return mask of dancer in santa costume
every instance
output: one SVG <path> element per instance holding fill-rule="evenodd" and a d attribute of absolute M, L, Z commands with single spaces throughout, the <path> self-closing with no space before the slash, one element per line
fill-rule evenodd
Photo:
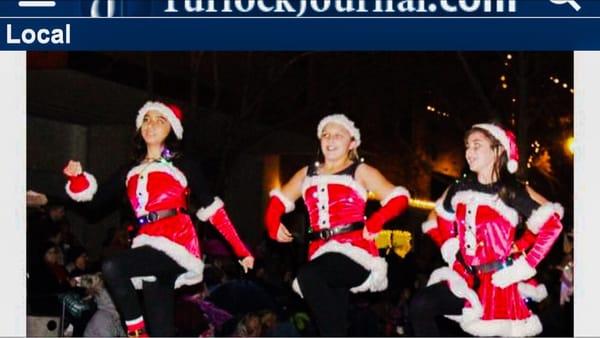
<path fill-rule="evenodd" d="M 387 263 L 378 253 L 374 239 L 385 223 L 403 212 L 408 207 L 409 193 L 405 188 L 393 185 L 376 169 L 359 161 L 356 150 L 361 142 L 359 129 L 344 115 L 338 114 L 324 117 L 318 125 L 317 132 L 324 161 L 301 169 L 279 190 L 272 190 L 265 217 L 266 228 L 270 237 L 280 242 L 290 242 L 294 238 L 280 220 L 282 215 L 293 210 L 295 201 L 302 196 L 309 214 L 310 225 L 309 234 L 308 263 L 300 269 L 291 287 L 305 299 L 311 310 L 321 335 L 326 336 L 342 336 L 347 334 L 349 292 L 380 291 L 387 288 Z M 365 220 L 365 208 L 367 201 L 367 191 L 372 191 L 381 202 L 381 208 Z"/>
<path fill-rule="evenodd" d="M 475 124 L 465 135 L 466 159 L 472 174 L 451 185 L 438 202 L 435 209 L 435 218 L 423 223 L 423 229 L 440 247 L 442 256 L 448 266 L 437 269 L 431 275 L 427 287 L 414 296 L 410 309 L 410 319 L 416 336 L 436 336 L 440 334 L 436 322 L 436 317 L 443 315 L 458 322 L 464 331 L 475 336 L 531 336 L 539 334 L 542 330 L 540 320 L 526 305 L 524 298 L 529 297 L 537 301 L 546 296 L 545 288 L 531 279 L 536 273 L 536 267 L 547 254 L 562 230 L 561 220 L 564 209 L 558 204 L 549 202 L 530 188 L 519 183 L 512 174 L 516 173 L 518 162 L 518 153 L 514 133 L 493 124 Z M 528 228 L 519 240 L 515 239 L 516 227 L 522 220 Z"/>
<path fill-rule="evenodd" d="M 231 245 L 245 270 L 253 266 L 254 258 L 240 239 L 225 210 L 222 200 L 209 193 L 199 165 L 176 151 L 183 134 L 182 112 L 176 105 L 150 101 L 143 105 L 139 111 L 136 120 L 137 133 L 135 138 L 139 157 L 134 164 L 116 173 L 108 182 L 98 187 L 95 178 L 83 170 L 80 162 L 70 161 L 63 171 L 68 178 L 66 189 L 69 196 L 78 202 L 90 202 L 92 208 L 105 210 L 107 205 L 116 206 L 125 192 L 137 217 L 139 229 L 132 243 L 132 249 L 110 258 L 103 263 L 103 277 L 131 336 L 171 336 L 175 335 L 174 320 L 174 289 L 184 285 L 196 284 L 202 280 L 203 264 L 197 233 L 187 210 L 189 197 L 201 207 L 196 214 L 199 219 L 212 223 Z M 135 289 L 143 289 L 145 309 L 143 318 Z"/>

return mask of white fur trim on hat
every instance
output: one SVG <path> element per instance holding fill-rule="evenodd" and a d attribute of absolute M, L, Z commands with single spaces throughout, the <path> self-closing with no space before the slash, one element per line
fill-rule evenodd
<path fill-rule="evenodd" d="M 278 198 L 285 207 L 285 212 L 288 213 L 294 210 L 295 208 L 295 203 L 288 198 L 278 189 L 274 189 L 270 191 L 269 196 Z"/>
<path fill-rule="evenodd" d="M 426 234 L 427 233 L 433 229 L 437 228 L 437 222 L 435 219 L 431 219 L 422 223 L 421 228 L 422 226 L 422 232 Z"/>
<path fill-rule="evenodd" d="M 153 110 L 157 111 L 163 115 L 167 119 L 171 126 L 175 134 L 178 139 L 182 139 L 183 133 L 183 128 L 182 124 L 180 120 L 170 108 L 163 103 L 156 101 L 148 101 L 139 109 L 138 114 L 136 118 L 136 129 L 140 128 L 143 122 L 144 117 L 147 112 Z"/>
<path fill-rule="evenodd" d="M 505 130 L 495 125 L 487 123 L 480 124 L 476 124 L 471 127 L 483 129 L 489 132 L 492 136 L 498 140 L 505 150 L 507 155 L 508 160 L 507 165 L 507 170 L 511 173 L 515 173 L 518 168 L 518 162 L 513 159 L 513 154 L 511 154 L 511 150 L 510 141 L 507 135 Z"/>
<path fill-rule="evenodd" d="M 535 286 L 531 284 L 523 282 L 519 282 L 518 285 L 518 291 L 522 297 L 529 298 L 534 301 L 538 303 L 545 299 L 548 295 L 547 289 L 544 284 L 539 284 Z"/>
<path fill-rule="evenodd" d="M 211 217 L 220 209 L 224 207 L 224 203 L 223 202 L 219 197 L 215 197 L 213 203 L 212 203 L 208 206 L 201 208 L 197 211 L 196 215 L 201 221 L 205 222 Z"/>
<path fill-rule="evenodd" d="M 537 234 L 541 228 L 554 214 L 558 214 L 559 218 L 562 219 L 564 213 L 564 209 L 559 203 L 555 203 L 547 202 L 532 212 L 526 222 L 528 228 L 535 234 Z"/>
<path fill-rule="evenodd" d="M 70 187 L 71 183 L 72 182 L 68 181 L 65 187 L 66 192 L 70 198 L 78 202 L 84 202 L 91 201 L 96 192 L 98 187 L 96 179 L 93 175 L 86 172 L 83 172 L 84 177 L 86 178 L 89 184 L 87 188 L 80 192 L 76 193 L 72 191 Z"/>
<path fill-rule="evenodd" d="M 397 186 L 380 202 L 381 206 L 385 206 L 389 201 L 397 197 L 402 196 L 406 197 L 406 198 L 410 199 L 410 195 L 409 191 L 405 188 L 401 186 Z"/>
<path fill-rule="evenodd" d="M 361 143 L 361 138 L 359 129 L 355 127 L 354 122 L 342 114 L 332 114 L 334 115 L 329 115 L 323 118 L 319 123 L 317 129 L 317 136 L 320 140 L 322 134 L 325 127 L 328 123 L 335 123 L 340 125 L 344 127 L 350 134 L 354 139 L 356 143 L 357 148 Z"/>
<path fill-rule="evenodd" d="M 164 237 L 158 236 L 151 236 L 142 234 L 135 237 L 132 244 L 132 248 L 140 247 L 146 245 L 163 252 L 175 261 L 179 265 L 187 271 L 179 275 L 175 281 L 174 288 L 178 288 L 184 285 L 193 285 L 202 281 L 203 275 L 204 264 L 201 259 L 193 255 L 182 246 Z M 153 282 L 157 280 L 155 276 L 137 276 L 130 279 L 136 289 L 141 289 L 143 281 Z"/>

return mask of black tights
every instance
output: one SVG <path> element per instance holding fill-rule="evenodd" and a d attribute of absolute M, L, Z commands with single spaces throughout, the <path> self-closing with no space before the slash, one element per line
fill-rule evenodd
<path fill-rule="evenodd" d="M 312 260 L 300 269 L 297 278 L 302 294 L 313 314 L 318 328 L 322 336 L 347 336 L 349 298 L 349 289 L 363 283 L 369 275 L 369 271 L 346 256 L 338 253 L 327 253 Z"/>
<path fill-rule="evenodd" d="M 132 320 L 142 316 L 142 310 L 137 295 L 130 278 L 140 276 L 156 276 L 156 282 L 143 282 L 143 293 L 145 309 L 144 318 L 147 330 L 151 336 L 171 336 L 175 335 L 174 318 L 174 282 L 178 275 L 186 271 L 165 253 L 148 246 L 144 246 L 129 250 L 109 258 L 103 263 L 102 270 L 104 278 L 113 300 L 121 314 L 123 320 Z"/>
<path fill-rule="evenodd" d="M 464 300 L 455 296 L 449 289 L 445 283 L 438 283 L 420 290 L 413 298 L 410 304 L 409 311 L 409 317 L 413 330 L 414 336 L 426 336 L 431 337 L 440 336 L 440 331 L 436 320 L 443 315 L 453 315 L 460 314 L 464 305 Z"/>

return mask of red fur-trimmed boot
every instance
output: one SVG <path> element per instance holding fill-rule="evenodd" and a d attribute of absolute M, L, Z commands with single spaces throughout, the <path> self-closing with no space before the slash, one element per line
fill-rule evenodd
<path fill-rule="evenodd" d="M 141 319 L 132 321 L 134 323 L 129 323 L 131 321 L 126 322 L 127 329 L 127 333 L 128 337 L 132 338 L 133 337 L 149 337 L 149 336 L 146 331 L 144 321 L 142 317 L 139 318 Z"/>

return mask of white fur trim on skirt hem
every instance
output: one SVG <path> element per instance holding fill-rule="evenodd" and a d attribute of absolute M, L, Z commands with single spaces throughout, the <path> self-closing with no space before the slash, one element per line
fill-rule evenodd
<path fill-rule="evenodd" d="M 370 272 L 369 276 L 361 285 L 351 288 L 350 291 L 354 293 L 362 292 L 366 291 L 377 292 L 385 290 L 388 286 L 387 271 L 388 265 L 383 257 L 373 256 L 363 249 L 348 243 L 341 243 L 334 240 L 331 240 L 322 246 L 312 255 L 311 260 L 316 258 L 326 253 L 339 253 L 345 255 Z M 302 294 L 296 278 L 292 284 L 292 289 L 302 297 Z"/>
<path fill-rule="evenodd" d="M 516 337 L 525 337 L 538 335 L 542 330 L 542 325 L 537 315 L 531 315 L 530 317 L 520 320 L 501 319 L 487 320 L 475 320 L 467 322 L 461 322 L 460 325 L 464 331 L 475 336 L 493 336 Z"/>
<path fill-rule="evenodd" d="M 186 271 L 178 276 L 174 284 L 174 288 L 178 288 L 184 285 L 193 285 L 202 281 L 203 275 L 204 264 L 202 260 L 190 253 L 182 246 L 164 237 L 141 234 L 135 237 L 132 244 L 132 248 L 141 247 L 146 245 L 163 252 L 170 257 Z M 156 281 L 156 276 L 137 276 L 130 279 L 136 289 L 141 289 L 143 281 L 152 282 Z"/>

